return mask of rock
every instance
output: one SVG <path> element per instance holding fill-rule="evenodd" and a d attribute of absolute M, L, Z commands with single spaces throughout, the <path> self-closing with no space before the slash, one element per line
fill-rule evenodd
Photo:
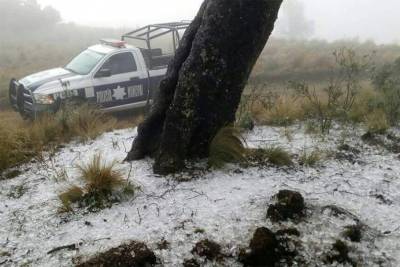
<path fill-rule="evenodd" d="M 200 257 L 204 257 L 209 260 L 214 260 L 220 258 L 221 254 L 221 246 L 218 244 L 214 242 L 207 239 L 204 240 L 200 241 L 195 245 L 195 246 L 192 251 L 192 253 L 194 253 L 200 256 Z"/>
<path fill-rule="evenodd" d="M 274 222 L 285 221 L 289 219 L 297 219 L 304 216 L 304 210 L 305 208 L 304 199 L 300 193 L 294 191 L 286 190 L 282 190 L 276 195 L 277 200 L 277 204 L 271 204 L 268 209 L 267 216 L 270 220 Z"/>
<path fill-rule="evenodd" d="M 113 248 L 90 259 L 87 261 L 76 265 L 76 267 L 93 267 L 97 266 L 108 267 L 141 267 L 154 266 L 157 260 L 155 254 L 143 243 L 133 241 L 133 242 L 119 246 L 120 247 Z"/>
<path fill-rule="evenodd" d="M 267 267 L 270 266 L 274 266 L 279 259 L 279 243 L 274 233 L 265 227 L 261 227 L 256 230 L 250 243 L 249 251 L 242 251 L 239 256 L 239 261 L 243 263 L 245 267 L 246 266 L 263 266 Z"/>

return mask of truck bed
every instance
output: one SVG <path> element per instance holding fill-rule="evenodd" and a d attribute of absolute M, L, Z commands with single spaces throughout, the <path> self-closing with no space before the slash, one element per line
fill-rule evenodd
<path fill-rule="evenodd" d="M 167 67 L 169 63 L 172 59 L 174 55 L 172 54 L 162 54 L 162 50 L 160 49 L 142 49 L 143 48 L 140 49 L 145 60 L 147 66 L 150 70 L 155 69 L 167 68 Z"/>

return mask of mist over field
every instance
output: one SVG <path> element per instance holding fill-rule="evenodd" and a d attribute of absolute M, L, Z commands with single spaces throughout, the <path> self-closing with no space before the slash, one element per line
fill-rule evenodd
<path fill-rule="evenodd" d="M 297 3 L 303 4 L 306 18 L 312 22 L 314 29 L 313 35 L 308 36 L 320 39 L 334 40 L 346 38 L 359 38 L 363 40 L 370 39 L 381 44 L 400 41 L 400 34 L 397 30 L 400 25 L 400 20 L 397 15 L 400 8 L 400 2 L 396 0 L 387 0 L 383 1 L 367 0 L 285 0 L 282 8 L 278 26 L 285 23 L 287 15 L 301 12 Z M 88 0 L 84 1 L 70 0 L 38 0 L 43 5 L 50 5 L 59 10 L 65 21 L 69 21 L 85 25 L 106 27 L 129 28 L 150 23 L 192 19 L 201 4 L 202 0 L 172 0 L 168 1 L 160 0 L 151 0 L 147 1 L 135 0 L 130 1 L 120 0 L 111 1 L 103 0 Z"/>

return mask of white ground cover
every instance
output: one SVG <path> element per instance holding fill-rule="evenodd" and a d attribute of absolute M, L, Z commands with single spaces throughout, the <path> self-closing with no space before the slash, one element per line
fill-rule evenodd
<path fill-rule="evenodd" d="M 280 145 L 295 155 L 318 148 L 330 157 L 314 168 L 298 166 L 290 168 L 263 167 L 241 168 L 233 165 L 217 171 L 197 171 L 193 174 L 183 174 L 176 177 L 161 177 L 153 175 L 150 159 L 129 163 L 122 162 L 136 133 L 134 129 L 122 130 L 106 134 L 87 144 L 70 143 L 45 163 L 31 163 L 22 167 L 23 174 L 16 178 L 0 182 L 0 266 L 73 266 L 72 258 L 80 257 L 84 259 L 130 240 L 137 240 L 146 243 L 156 254 L 162 266 L 180 266 L 185 258 L 192 258 L 191 250 L 196 242 L 206 238 L 221 244 L 224 254 L 236 256 L 240 247 L 247 247 L 255 229 L 262 226 L 275 230 L 285 227 L 296 227 L 301 233 L 299 240 L 302 244 L 301 255 L 309 262 L 309 266 L 322 266 L 321 260 L 336 239 L 340 238 L 344 226 L 354 224 L 354 218 L 347 216 L 336 217 L 322 209 L 327 205 L 335 205 L 345 209 L 356 216 L 368 228 L 361 243 L 348 243 L 352 249 L 351 257 L 361 262 L 363 266 L 378 266 L 380 260 L 383 266 L 400 266 L 400 161 L 398 156 L 383 149 L 366 145 L 360 139 L 361 129 L 334 129 L 326 138 L 305 134 L 303 127 L 295 126 L 288 128 L 259 127 L 245 136 L 249 147 Z M 98 152 L 108 161 L 118 160 L 117 167 L 126 174 L 127 179 L 139 185 L 141 189 L 134 198 L 97 213 L 88 213 L 80 209 L 68 215 L 58 213 L 60 202 L 57 196 L 69 185 L 82 183 L 77 176 L 76 164 L 89 161 Z M 281 189 L 297 190 L 304 195 L 308 209 L 307 218 L 297 225 L 289 222 L 282 225 L 272 223 L 266 218 L 267 206 L 275 201 L 271 198 Z M 353 161 L 335 159 L 338 145 L 344 142 L 361 151 Z M 48 254 L 51 249 L 77 243 L 78 250 L 64 249 Z M 159 250 L 156 246 L 163 238 L 171 244 L 167 250 Z M 227 258 L 221 266 L 241 266 L 232 258 Z M 60 179 L 64 170 L 68 176 L 66 180 Z M 216 266 L 209 262 L 204 266 Z M 14 195 L 17 190 L 22 196 Z"/>

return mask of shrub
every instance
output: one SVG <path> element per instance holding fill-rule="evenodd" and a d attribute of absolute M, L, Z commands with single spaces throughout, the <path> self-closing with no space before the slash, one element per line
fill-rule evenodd
<path fill-rule="evenodd" d="M 94 211 L 110 207 L 113 203 L 120 202 L 125 195 L 134 195 L 137 188 L 128 182 L 123 180 L 122 172 L 115 170 L 115 162 L 110 163 L 108 164 L 102 161 L 101 155 L 95 155 L 91 161 L 87 164 L 77 166 L 81 178 L 85 184 L 82 188 L 77 186 L 73 186 L 65 192 L 59 195 L 59 199 L 61 200 L 63 207 L 62 211 L 72 211 L 71 204 L 74 203 L 78 203 L 80 207 L 87 207 L 89 211 Z"/>
<path fill-rule="evenodd" d="M 308 117 L 317 121 L 322 134 L 328 133 L 331 128 L 333 120 L 338 119 L 343 120 L 347 120 L 355 102 L 356 102 L 356 97 L 361 88 L 360 82 L 363 74 L 367 71 L 369 56 L 358 57 L 354 50 L 343 48 L 334 53 L 335 59 L 337 66 L 337 74 L 332 74 L 328 84 L 321 89 L 317 89 L 304 82 L 292 82 L 291 87 L 299 97 L 306 100 L 306 108 Z"/>
<path fill-rule="evenodd" d="M 240 163 L 246 161 L 246 152 L 245 141 L 240 132 L 237 128 L 229 126 L 221 129 L 213 139 L 210 145 L 209 154 L 209 158 L 208 163 L 210 167 L 221 168 L 227 163 Z"/>

